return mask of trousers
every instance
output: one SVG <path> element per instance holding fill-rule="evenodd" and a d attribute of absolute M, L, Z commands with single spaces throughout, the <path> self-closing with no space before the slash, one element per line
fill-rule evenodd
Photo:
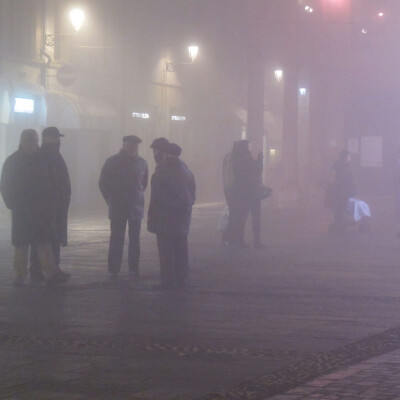
<path fill-rule="evenodd" d="M 125 218 L 114 218 L 110 220 L 110 228 L 111 232 L 109 244 L 108 265 L 108 269 L 110 273 L 115 274 L 119 273 L 121 268 L 124 244 L 126 228 L 127 223 L 128 225 L 128 235 L 129 239 L 128 252 L 128 261 L 129 271 L 133 273 L 139 273 L 140 245 L 140 240 L 141 220 L 139 219 Z"/>
<path fill-rule="evenodd" d="M 189 271 L 188 248 L 188 238 L 187 234 L 157 234 L 157 242 L 160 262 L 161 282 L 161 286 L 169 288 L 183 288 L 188 280 Z"/>
<path fill-rule="evenodd" d="M 50 244 L 38 245 L 36 247 L 37 256 L 39 259 L 39 264 L 45 276 L 48 278 L 52 276 L 59 271 L 55 263 L 54 257 L 52 248 Z M 14 254 L 14 268 L 16 272 L 17 277 L 25 278 L 28 273 L 28 262 L 29 248 L 28 244 L 23 246 L 16 246 Z"/>

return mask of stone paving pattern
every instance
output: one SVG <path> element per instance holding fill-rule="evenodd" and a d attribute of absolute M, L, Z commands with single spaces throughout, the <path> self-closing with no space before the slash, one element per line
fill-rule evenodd
<path fill-rule="evenodd" d="M 71 219 L 70 244 L 63 252 L 63 268 L 74 275 L 65 287 L 51 288 L 29 284 L 21 288 L 13 288 L 12 251 L 9 241 L 9 217 L 2 217 L 0 231 L 0 399 L 198 399 L 238 398 L 263 399 L 287 391 L 314 379 L 400 348 L 399 244 L 392 228 L 390 207 L 370 203 L 377 216 L 370 235 L 362 236 L 351 232 L 334 239 L 325 232 L 329 218 L 322 209 L 311 214 L 305 211 L 284 210 L 269 204 L 265 210 L 264 238 L 267 248 L 261 251 L 233 249 L 222 246 L 216 228 L 216 221 L 221 210 L 221 205 L 197 207 L 194 213 L 191 246 L 192 286 L 187 293 L 159 293 L 151 288 L 158 280 L 158 264 L 155 238 L 143 229 L 141 279 L 136 285 L 129 281 L 125 265 L 119 283 L 110 283 L 106 271 L 108 224 L 104 214 L 81 215 Z"/>

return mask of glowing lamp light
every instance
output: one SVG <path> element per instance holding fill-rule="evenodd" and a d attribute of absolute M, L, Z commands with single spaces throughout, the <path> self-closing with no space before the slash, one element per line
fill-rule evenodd
<path fill-rule="evenodd" d="M 194 62 L 197 58 L 198 57 L 199 47 L 195 45 L 190 45 L 191 46 L 188 46 L 189 57 L 190 56 L 192 62 Z"/>
<path fill-rule="evenodd" d="M 383 12 L 379 12 L 378 15 L 380 17 L 384 17 L 384 13 Z"/>
<path fill-rule="evenodd" d="M 305 96 L 307 93 L 307 89 L 303 87 L 299 89 L 299 92 L 301 96 Z"/>
<path fill-rule="evenodd" d="M 283 76 L 283 71 L 281 70 L 275 70 L 275 72 L 274 72 L 276 80 L 279 82 L 282 80 Z"/>
<path fill-rule="evenodd" d="M 85 18 L 85 14 L 83 10 L 81 9 L 76 8 L 76 9 L 71 10 L 69 15 L 71 23 L 75 31 L 78 32 L 81 28 L 83 25 Z"/>
<path fill-rule="evenodd" d="M 366 28 L 362 28 L 361 31 L 363 34 L 367 34 L 368 32 Z"/>
<path fill-rule="evenodd" d="M 311 13 L 315 10 L 311 7 L 307 5 L 305 7 L 305 11 Z"/>

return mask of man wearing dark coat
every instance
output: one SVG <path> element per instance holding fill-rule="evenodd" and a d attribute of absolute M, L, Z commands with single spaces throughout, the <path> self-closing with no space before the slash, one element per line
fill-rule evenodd
<path fill-rule="evenodd" d="M 50 186 L 49 210 L 51 213 L 52 218 L 53 233 L 51 242 L 56 265 L 59 266 L 60 260 L 61 246 L 67 246 L 67 240 L 68 211 L 70 202 L 71 192 L 71 187 L 68 169 L 64 159 L 60 152 L 61 140 L 59 139 L 63 136 L 56 127 L 46 127 L 42 133 L 42 146 L 38 153 L 39 159 L 42 167 L 46 175 L 45 178 Z M 41 280 L 41 271 L 36 251 L 31 251 L 31 265 L 30 270 L 32 279 L 37 280 Z"/>
<path fill-rule="evenodd" d="M 138 155 L 138 145 L 142 142 L 137 136 L 131 135 L 123 137 L 123 146 L 121 151 L 108 159 L 102 169 L 99 184 L 100 190 L 109 208 L 109 214 L 111 234 L 109 245 L 108 268 L 112 280 L 116 279 L 121 268 L 126 227 L 128 222 L 129 245 L 128 254 L 129 275 L 134 279 L 139 278 L 140 236 L 141 224 L 144 214 L 144 192 L 148 184 L 148 169 L 147 162 Z"/>
<path fill-rule="evenodd" d="M 6 159 L 2 170 L 0 184 L 0 190 L 6 205 L 11 210 L 12 222 L 12 243 L 15 249 L 14 266 L 16 273 L 15 285 L 20 286 L 24 284 L 28 271 L 28 261 L 29 247 L 35 246 L 40 260 L 40 264 L 49 285 L 54 285 L 64 283 L 69 279 L 70 275 L 61 271 L 55 263 L 51 243 L 53 235 L 52 218 L 50 206 L 51 187 L 37 151 L 38 147 L 38 135 L 35 130 L 27 129 L 22 132 L 19 149 Z"/>
<path fill-rule="evenodd" d="M 156 138 L 152 145 L 155 156 L 160 153 L 164 153 L 163 160 L 159 162 L 151 180 L 151 196 L 148 214 L 148 230 L 156 235 L 160 261 L 161 279 L 161 289 L 183 289 L 187 283 L 189 266 L 188 257 L 188 237 L 191 221 L 192 207 L 195 201 L 196 189 L 194 177 L 187 165 L 179 159 L 182 150 L 178 145 L 170 143 L 161 150 Z"/>

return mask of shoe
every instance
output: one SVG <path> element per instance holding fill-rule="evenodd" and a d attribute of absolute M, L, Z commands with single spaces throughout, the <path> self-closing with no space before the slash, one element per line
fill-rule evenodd
<path fill-rule="evenodd" d="M 63 284 L 67 282 L 70 279 L 71 275 L 67 273 L 60 271 L 58 272 L 47 279 L 47 286 L 53 286 Z"/>
<path fill-rule="evenodd" d="M 20 287 L 24 285 L 25 283 L 25 278 L 20 276 L 19 276 L 15 278 L 13 285 L 17 287 Z"/>

